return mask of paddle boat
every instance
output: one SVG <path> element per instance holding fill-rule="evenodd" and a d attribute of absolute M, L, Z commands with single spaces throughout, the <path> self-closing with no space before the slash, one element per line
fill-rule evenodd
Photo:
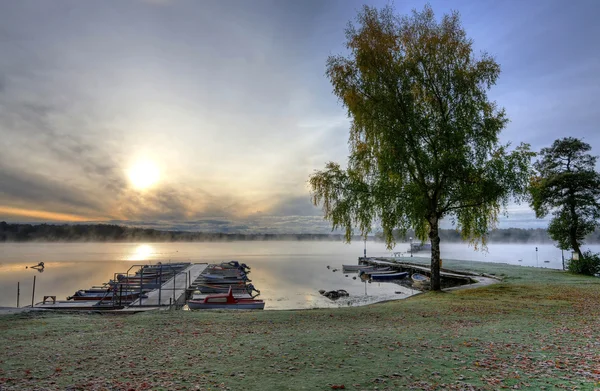
<path fill-rule="evenodd" d="M 188 300 L 188 306 L 191 310 L 200 309 L 264 309 L 265 304 L 263 300 L 259 300 L 243 298 L 236 298 L 233 294 L 231 288 L 227 294 L 222 294 L 208 295 L 202 300 Z"/>

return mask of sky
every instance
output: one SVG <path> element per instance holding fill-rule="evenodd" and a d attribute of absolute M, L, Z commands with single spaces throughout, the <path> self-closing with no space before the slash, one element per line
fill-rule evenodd
<path fill-rule="evenodd" d="M 330 161 L 347 162 L 349 120 L 325 75 L 326 57 L 344 52 L 344 29 L 363 4 L 383 7 L 388 1 L 323 0 L 237 0 L 114 0 L 92 1 L 68 0 L 0 1 L 0 219 L 9 222 L 111 222 L 167 229 L 232 232 L 329 233 L 331 224 L 323 220 L 321 209 L 311 205 L 307 177 Z M 456 9 L 477 52 L 485 50 L 496 58 L 503 71 L 489 96 L 506 109 L 510 122 L 501 135 L 501 142 L 530 143 L 536 151 L 565 136 L 579 137 L 591 145 L 594 154 L 600 154 L 600 36 L 600 2 L 593 0 L 556 1 L 552 0 L 507 1 L 453 0 L 429 2 L 438 17 Z M 547 220 L 537 220 L 527 205 L 511 205 L 500 227 L 546 227 Z M 394 1 L 399 15 L 423 8 L 425 1 Z"/>

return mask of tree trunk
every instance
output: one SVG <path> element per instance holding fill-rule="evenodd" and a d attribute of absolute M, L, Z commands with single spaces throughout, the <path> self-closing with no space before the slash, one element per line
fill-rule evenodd
<path fill-rule="evenodd" d="M 437 217 L 434 217 L 429 220 L 430 228 L 429 236 L 431 243 L 431 291 L 441 291 L 440 270 L 440 247 L 439 228 L 438 226 L 439 222 Z"/>
<path fill-rule="evenodd" d="M 570 235 L 570 240 L 572 248 L 578 255 L 580 260 L 582 258 L 582 254 L 579 245 L 577 241 L 577 234 L 579 222 L 578 221 L 578 216 L 576 212 L 575 205 L 576 203 L 574 199 L 574 191 L 570 188 L 569 192 L 571 196 L 568 201 L 569 202 L 569 206 L 571 217 L 571 226 L 569 231 Z"/>

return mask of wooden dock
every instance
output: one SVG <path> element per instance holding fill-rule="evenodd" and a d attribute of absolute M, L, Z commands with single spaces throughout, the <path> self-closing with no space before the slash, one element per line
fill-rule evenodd
<path fill-rule="evenodd" d="M 369 258 L 359 257 L 359 264 L 379 266 L 385 266 L 400 271 L 406 271 L 411 273 L 415 272 L 429 276 L 431 276 L 431 272 L 430 267 L 421 264 L 411 263 L 411 257 L 375 258 Z M 472 277 L 478 276 L 476 273 L 459 272 L 441 269 L 440 272 L 440 277 L 447 279 L 456 280 L 462 283 L 471 283 L 475 281 Z"/>
<path fill-rule="evenodd" d="M 127 307 L 132 308 L 145 306 L 148 307 L 160 307 L 174 305 L 183 305 L 186 299 L 186 295 L 189 289 L 192 284 L 209 265 L 205 263 L 200 264 L 196 263 L 189 266 L 161 285 L 161 287 L 153 290 L 145 295 L 147 297 L 139 298 L 132 303 Z"/>

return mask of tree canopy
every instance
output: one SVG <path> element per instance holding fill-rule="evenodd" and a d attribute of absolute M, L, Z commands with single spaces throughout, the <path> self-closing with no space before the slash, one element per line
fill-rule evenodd
<path fill-rule="evenodd" d="M 430 6 L 403 17 L 396 15 L 390 5 L 380 10 L 366 6 L 359 13 L 355 24 L 350 24 L 346 31 L 348 54 L 331 56 L 327 62 L 327 75 L 333 86 L 333 91 L 347 109 L 351 122 L 349 141 L 350 153 L 348 167 L 344 170 L 338 163 L 328 162 L 324 170 L 316 171 L 309 179 L 314 205 L 322 204 L 326 220 L 330 219 L 334 228 L 344 228 L 348 242 L 356 228 L 365 236 L 375 221 L 381 225 L 387 245 L 391 248 L 394 244 L 394 228 L 404 232 L 411 227 L 422 240 L 428 236 L 432 243 L 431 268 L 433 290 L 440 290 L 439 221 L 448 216 L 466 239 L 483 239 L 503 206 L 511 199 L 520 200 L 528 185 L 530 154 L 527 145 L 520 145 L 510 153 L 507 145 L 500 145 L 498 137 L 507 122 L 505 111 L 488 99 L 487 91 L 495 84 L 501 69 L 490 55 L 483 53 L 478 56 L 473 53 L 473 42 L 468 39 L 457 12 L 445 16 L 438 23 Z"/>
<path fill-rule="evenodd" d="M 542 149 L 540 153 L 540 159 L 533 165 L 538 174 L 531 179 L 531 205 L 539 219 L 551 213 L 553 217 L 549 225 L 548 230 L 550 237 L 558 243 L 558 247 L 562 249 L 572 249 L 582 258 L 581 246 L 585 237 L 591 233 L 599 226 L 598 221 L 600 217 L 600 174 L 594 170 L 597 158 L 589 154 L 591 146 L 576 138 L 568 137 L 559 140 L 555 140 L 551 147 Z"/>

